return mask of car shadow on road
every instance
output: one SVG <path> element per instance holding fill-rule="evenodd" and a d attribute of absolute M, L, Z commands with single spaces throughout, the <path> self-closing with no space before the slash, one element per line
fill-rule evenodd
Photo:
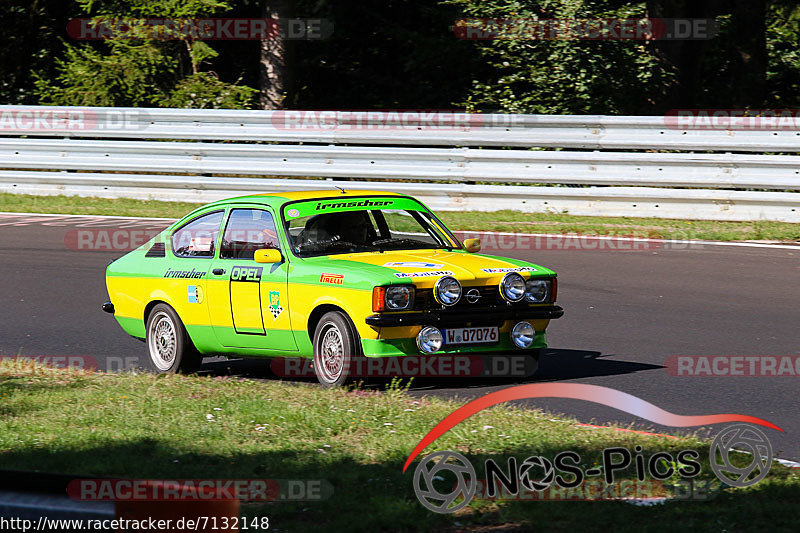
<path fill-rule="evenodd" d="M 624 361 L 616 359 L 610 359 L 616 354 L 605 354 L 595 351 L 563 349 L 545 349 L 540 360 L 540 367 L 534 378 L 540 381 L 552 381 L 602 376 L 619 375 L 651 370 L 665 369 L 664 365 L 657 365 L 632 361 Z"/>
<path fill-rule="evenodd" d="M 627 374 L 653 370 L 664 369 L 663 365 L 658 365 L 613 359 L 613 354 L 603 354 L 597 351 L 552 348 L 544 350 L 540 358 L 539 369 L 534 373 L 527 371 L 499 377 L 476 376 L 462 377 L 414 377 L 409 384 L 409 376 L 402 379 L 403 384 L 408 385 L 409 391 L 417 391 L 443 389 L 467 389 L 509 385 L 536 382 L 548 382 Z M 215 376 L 226 375 L 244 378 L 273 380 L 286 379 L 275 375 L 271 369 L 270 360 L 227 360 L 219 359 L 205 362 L 200 375 Z M 365 380 L 356 380 L 364 389 L 383 390 L 392 382 L 391 378 L 373 377 Z M 294 377 L 287 380 L 291 382 L 316 384 L 314 377 Z"/>
<path fill-rule="evenodd" d="M 552 348 L 544 350 L 540 358 L 538 370 L 533 375 L 501 377 L 469 378 L 427 378 L 415 379 L 409 390 L 472 388 L 503 386 L 536 382 L 551 382 L 603 376 L 619 375 L 645 371 L 663 369 L 663 365 L 658 365 L 613 359 L 613 354 L 603 354 L 597 351 Z"/>

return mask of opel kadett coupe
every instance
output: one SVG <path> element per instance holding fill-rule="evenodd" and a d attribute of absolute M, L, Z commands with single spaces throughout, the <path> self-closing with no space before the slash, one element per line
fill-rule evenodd
<path fill-rule="evenodd" d="M 357 356 L 374 357 L 524 351 L 536 357 L 546 345 L 545 331 L 549 321 L 564 314 L 556 302 L 557 280 L 554 271 L 520 260 L 478 254 L 480 242 L 477 238 L 460 242 L 426 206 L 412 197 L 385 192 L 336 190 L 255 195 L 217 201 L 191 212 L 144 245 L 109 264 L 105 273 L 110 301 L 103 305 L 129 335 L 146 341 L 149 367 L 156 372 L 195 371 L 205 356 L 220 355 L 242 357 L 313 357 L 313 370 L 323 387 L 340 386 L 352 378 L 350 361 Z"/>

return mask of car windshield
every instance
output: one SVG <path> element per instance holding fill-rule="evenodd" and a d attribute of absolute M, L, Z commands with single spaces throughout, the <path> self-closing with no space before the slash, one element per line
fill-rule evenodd
<path fill-rule="evenodd" d="M 287 232 L 294 253 L 300 257 L 365 252 L 379 252 L 397 250 L 430 249 L 448 249 L 459 248 L 460 244 L 433 215 L 424 210 L 420 204 L 408 198 L 362 199 L 349 197 L 341 201 L 337 199 L 291 204 L 284 208 Z"/>

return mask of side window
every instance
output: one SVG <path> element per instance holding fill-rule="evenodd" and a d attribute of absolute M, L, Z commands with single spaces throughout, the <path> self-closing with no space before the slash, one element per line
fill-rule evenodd
<path fill-rule="evenodd" d="M 259 209 L 233 209 L 230 213 L 221 244 L 220 257 L 231 259 L 253 259 L 256 250 L 265 249 L 279 249 L 278 237 L 273 217 L 268 211 Z"/>
<path fill-rule="evenodd" d="M 171 239 L 171 246 L 174 254 L 179 257 L 213 257 L 215 252 L 215 246 L 223 216 L 223 212 L 219 211 L 204 215 L 188 223 L 173 233 Z"/>

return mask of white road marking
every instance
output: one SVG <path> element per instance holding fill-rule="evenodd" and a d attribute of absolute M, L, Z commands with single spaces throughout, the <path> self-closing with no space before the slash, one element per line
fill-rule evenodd
<path fill-rule="evenodd" d="M 773 460 L 784 466 L 790 468 L 800 468 L 800 463 L 794 461 L 777 458 Z"/>
<path fill-rule="evenodd" d="M 174 219 L 138 217 L 79 215 L 72 215 L 0 213 L 0 226 L 9 226 L 20 227 L 34 225 L 39 225 L 51 227 L 67 227 L 93 228 L 111 227 L 120 229 L 129 228 L 140 228 L 165 229 Z"/>
<path fill-rule="evenodd" d="M 171 221 L 173 222 L 178 219 L 169 218 L 147 217 L 122 216 L 104 215 L 90 215 L 68 214 L 46 213 L 6 212 L 0 212 L 0 215 L 39 217 L 50 217 L 73 218 L 97 218 L 120 219 L 143 220 Z"/>

